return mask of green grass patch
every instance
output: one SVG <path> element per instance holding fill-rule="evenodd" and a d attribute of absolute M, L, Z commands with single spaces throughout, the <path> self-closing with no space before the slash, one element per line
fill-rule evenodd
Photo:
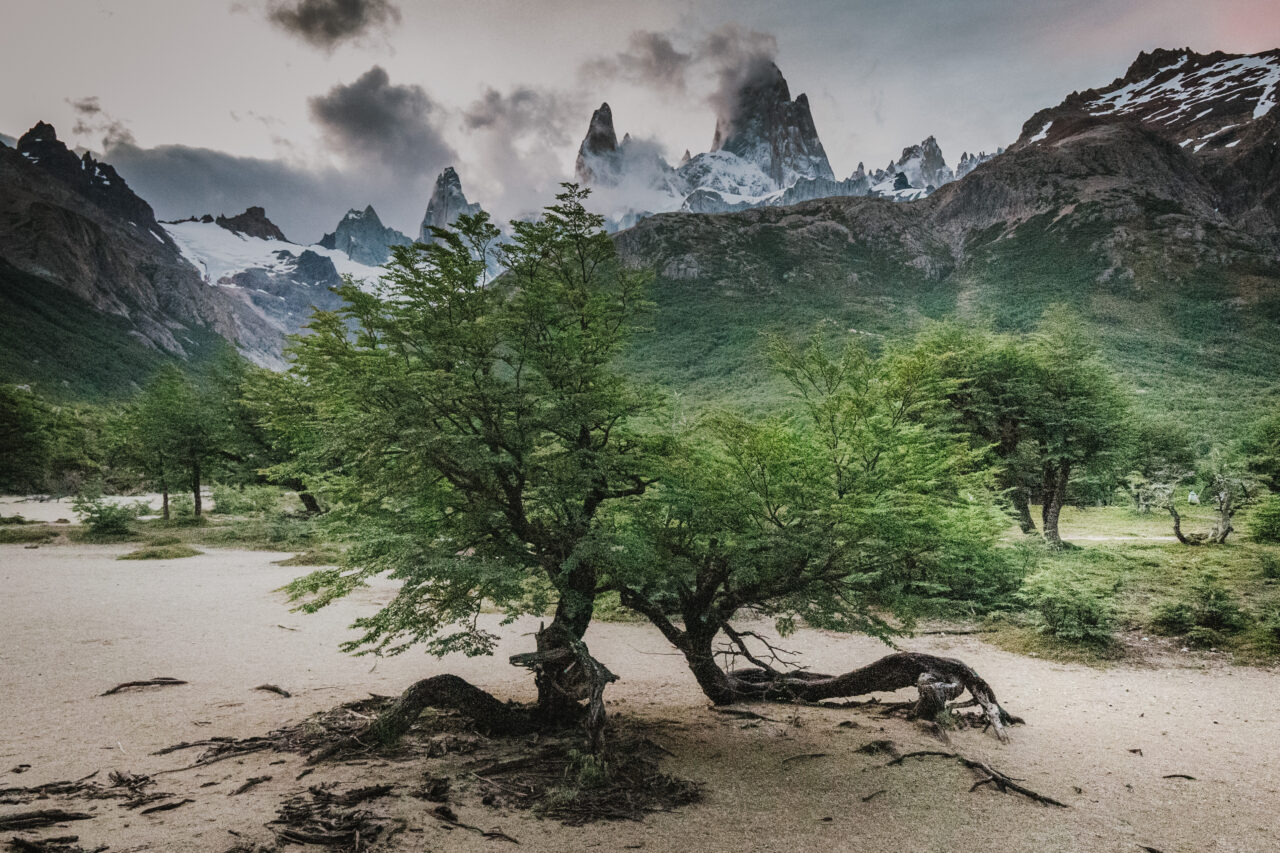
<path fill-rule="evenodd" d="M 8 527 L 0 528 L 0 544 L 38 544 L 50 541 L 59 535 L 58 530 L 45 526 L 22 526 L 20 527 Z"/>
<path fill-rule="evenodd" d="M 200 555 L 205 553 L 186 544 L 169 544 L 167 545 L 150 545 L 117 557 L 118 560 L 157 560 L 186 558 Z"/>
<path fill-rule="evenodd" d="M 273 561 L 273 565 L 286 566 L 339 566 L 343 557 L 342 552 L 336 549 L 323 548 L 311 549 L 281 560 Z"/>

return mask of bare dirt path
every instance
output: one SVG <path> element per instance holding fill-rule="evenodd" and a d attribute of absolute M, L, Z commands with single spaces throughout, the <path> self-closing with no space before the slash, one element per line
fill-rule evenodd
<path fill-rule="evenodd" d="M 772 851 L 1141 851 L 1263 851 L 1280 849 L 1280 720 L 1272 713 L 1280 672 L 1244 668 L 1089 668 L 1012 655 L 969 637 L 929 637 L 903 642 L 904 647 L 960 656 L 991 681 L 1005 705 L 1028 720 L 1007 747 L 973 730 L 956 735 L 955 747 L 1072 806 L 1054 810 L 986 789 L 968 792 L 974 776 L 956 764 L 927 759 L 885 768 L 886 758 L 856 751 L 872 739 L 891 738 L 904 750 L 940 748 L 911 724 L 844 710 L 763 706 L 757 710 L 778 722 L 748 721 L 711 713 L 679 660 L 655 632 L 640 624 L 598 624 L 587 637 L 594 654 L 622 678 L 608 693 L 610 711 L 652 721 L 656 738 L 675 754 L 663 769 L 707 784 L 703 803 L 636 822 L 568 828 L 518 812 L 494 811 L 464 797 L 456 810 L 464 822 L 503 829 L 527 850 Z M 498 658 L 434 660 L 417 652 L 383 661 L 345 656 L 336 647 L 352 618 L 387 597 L 387 588 L 370 590 L 313 617 L 290 613 L 277 588 L 299 571 L 270 564 L 282 555 L 218 550 L 179 561 L 114 561 L 131 546 L 0 546 L 0 788 L 77 778 L 99 769 L 151 774 L 188 766 L 193 754 L 150 755 L 162 746 L 219 735 L 253 736 L 371 692 L 394 694 L 423 675 L 452 671 L 506 698 L 531 698 L 524 674 L 504 664 L 506 654 L 527 649 L 532 621 L 505 628 Z M 301 758 L 266 753 L 157 777 L 160 789 L 195 801 L 172 811 L 142 816 L 108 802 L 93 806 L 98 817 L 47 834 L 78 834 L 83 845 L 109 844 L 111 850 L 225 851 L 238 840 L 270 841 L 269 822 L 283 798 L 315 781 L 420 783 L 424 767 L 404 762 L 322 768 L 300 783 Z M 414 828 L 391 849 L 469 851 L 504 849 L 508 843 L 443 828 L 422 801 L 404 797 L 378 803 Z M 805 631 L 787 641 L 817 670 L 842 671 L 884 653 L 876 641 Z M 120 682 L 161 676 L 184 679 L 187 685 L 99 696 Z M 248 778 L 273 776 L 242 795 L 228 795 Z M 294 694 L 289 700 L 253 687 L 275 683 Z M 0 817 L 18 808 L 0 804 Z"/>

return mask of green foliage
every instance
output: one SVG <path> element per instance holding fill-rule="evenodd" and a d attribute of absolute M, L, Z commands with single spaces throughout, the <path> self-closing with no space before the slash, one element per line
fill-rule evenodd
<path fill-rule="evenodd" d="M 93 536 L 125 536 L 133 533 L 133 524 L 140 513 L 140 506 L 136 504 L 115 503 L 107 500 L 95 491 L 89 490 L 76 497 L 72 505 L 74 511 Z"/>
<path fill-rule="evenodd" d="M 1273 543 L 1280 542 L 1280 494 L 1274 494 L 1267 497 L 1252 510 L 1248 518 L 1250 535 L 1255 541 Z"/>
<path fill-rule="evenodd" d="M 177 559 L 201 555 L 205 553 L 185 544 L 184 543 L 160 545 L 153 544 L 131 552 L 118 556 L 116 560 L 146 560 Z"/>
<path fill-rule="evenodd" d="M 270 486 L 235 486 L 217 483 L 212 489 L 214 509 L 217 513 L 231 515 L 264 515 L 272 513 L 278 509 L 281 496 L 277 488 Z"/>
<path fill-rule="evenodd" d="M 1272 492 L 1280 492 L 1280 411 L 1273 411 L 1249 426 L 1241 442 L 1241 450 L 1249 470 L 1263 482 Z"/>
<path fill-rule="evenodd" d="M 1204 573 L 1188 595 L 1180 599 L 1163 602 L 1154 609 L 1151 621 L 1154 628 L 1168 634 L 1187 634 L 1190 639 L 1204 645 L 1220 645 L 1220 635 L 1239 632 L 1247 626 L 1248 618 L 1233 596 L 1212 573 Z M 1196 637 L 1191 637 L 1192 632 L 1196 632 Z"/>
<path fill-rule="evenodd" d="M 1114 610 L 1106 598 L 1077 579 L 1045 573 L 1029 579 L 1022 592 L 1023 599 L 1038 615 L 1042 632 L 1066 643 L 1104 648 L 1114 643 L 1113 630 L 1115 622 Z"/>
<path fill-rule="evenodd" d="M 32 524 L 37 522 L 25 519 L 21 514 L 16 514 L 11 516 L 6 516 L 0 515 L 0 525 L 13 525 Z"/>
<path fill-rule="evenodd" d="M 1261 569 L 1261 574 L 1264 579 L 1269 579 L 1273 580 L 1280 579 L 1280 557 L 1273 553 L 1265 552 L 1259 555 L 1259 562 Z"/>
<path fill-rule="evenodd" d="M 945 405 L 946 383 L 934 372 L 931 359 L 910 352 L 875 358 L 855 340 L 834 351 L 819 332 L 802 348 L 775 337 L 769 344 L 775 366 L 794 389 L 794 404 L 787 416 L 753 419 L 725 411 L 702 419 L 662 469 L 661 483 L 619 519 L 599 546 L 625 605 L 642 611 L 670 636 L 666 614 L 679 614 L 687 632 L 706 642 L 742 608 L 770 616 L 784 635 L 799 624 L 887 637 L 898 629 L 884 618 L 891 614 L 908 620 L 922 611 L 997 601 L 1018 584 L 1021 569 L 1012 550 L 995 547 L 1004 522 L 991 503 L 990 474 L 966 441 L 952 432 Z"/>
<path fill-rule="evenodd" d="M 439 230 L 434 244 L 395 248 L 379 294 L 346 285 L 342 311 L 318 314 L 291 349 L 293 368 L 286 382 L 260 382 L 254 389 L 274 439 L 297 455 L 280 473 L 317 478 L 334 507 L 326 524 L 352 540 L 345 573 L 322 570 L 289 586 L 314 609 L 383 572 L 402 583 L 392 604 L 357 623 L 363 635 L 347 648 L 393 654 L 421 641 L 434 653 L 490 651 L 494 638 L 475 624 L 482 605 L 491 601 L 513 615 L 529 608 L 528 580 L 541 577 L 555 592 L 563 616 L 579 633 L 590 619 L 600 571 L 587 552 L 609 507 L 648 488 L 652 456 L 664 442 L 650 430 L 656 401 L 626 381 L 613 365 L 644 302 L 647 275 L 623 268 L 599 217 L 585 211 L 585 192 L 569 185 L 537 221 L 513 223 L 514 236 L 501 252 L 508 272 L 495 282 L 486 280 L 486 262 L 498 233 L 484 214 L 459 218 L 455 231 Z"/>

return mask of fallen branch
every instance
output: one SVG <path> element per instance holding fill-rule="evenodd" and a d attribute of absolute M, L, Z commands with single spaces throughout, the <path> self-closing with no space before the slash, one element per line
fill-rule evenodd
<path fill-rule="evenodd" d="M 992 768 L 989 764 L 965 757 L 957 753 L 928 750 L 922 750 L 904 754 L 886 763 L 886 767 L 901 764 L 908 758 L 919 757 L 942 757 L 954 759 L 968 768 L 986 775 L 971 786 L 970 791 L 975 791 L 980 787 L 992 784 L 1003 793 L 1012 791 L 1042 804 L 1063 808 L 1069 808 L 1067 804 L 1041 794 L 1023 786 L 1003 773 Z"/>
<path fill-rule="evenodd" d="M 228 796 L 235 796 L 244 793 L 249 790 L 258 785 L 271 780 L 272 776 L 267 775 L 251 778 L 228 794 Z"/>
<path fill-rule="evenodd" d="M 254 690 L 274 693 L 279 695 L 284 698 L 291 698 L 291 693 L 276 685 L 272 684 L 263 684 L 254 688 Z"/>
<path fill-rule="evenodd" d="M 124 682 L 99 695 L 107 696 L 130 690 L 154 687 L 186 685 L 187 681 L 169 677 L 157 677 L 149 680 Z"/>
<path fill-rule="evenodd" d="M 189 803 L 196 802 L 188 798 L 144 809 L 138 813 L 144 815 L 151 814 L 175 809 Z"/>
<path fill-rule="evenodd" d="M 93 819 L 96 815 L 80 812 L 70 812 L 59 809 L 43 809 L 0 816 L 0 831 L 19 830 L 38 828 L 50 826 L 65 822 Z"/>

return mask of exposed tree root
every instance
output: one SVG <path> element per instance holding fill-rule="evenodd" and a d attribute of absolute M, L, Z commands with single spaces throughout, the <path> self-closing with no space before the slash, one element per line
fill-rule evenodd
<path fill-rule="evenodd" d="M 46 827 L 68 822 L 93 819 L 95 815 L 83 812 L 71 812 L 60 809 L 42 809 L 0 816 L 0 831 L 21 830 Z"/>
<path fill-rule="evenodd" d="M 158 677 L 142 681 L 133 681 L 121 683 L 99 695 L 108 696 L 127 691 L 152 687 L 175 686 L 189 684 L 186 681 L 169 677 Z"/>
<path fill-rule="evenodd" d="M 982 711 L 988 724 L 1001 741 L 1008 741 L 1006 726 L 1022 722 L 1000 706 L 990 685 L 971 668 L 960 660 L 914 652 L 899 652 L 884 657 L 866 666 L 835 676 L 799 671 L 782 672 L 758 667 L 727 672 L 729 697 L 789 702 L 798 700 L 812 702 L 898 690 L 915 686 L 920 696 L 912 710 L 911 716 L 930 719 L 947 709 L 947 703 L 967 690 Z"/>

